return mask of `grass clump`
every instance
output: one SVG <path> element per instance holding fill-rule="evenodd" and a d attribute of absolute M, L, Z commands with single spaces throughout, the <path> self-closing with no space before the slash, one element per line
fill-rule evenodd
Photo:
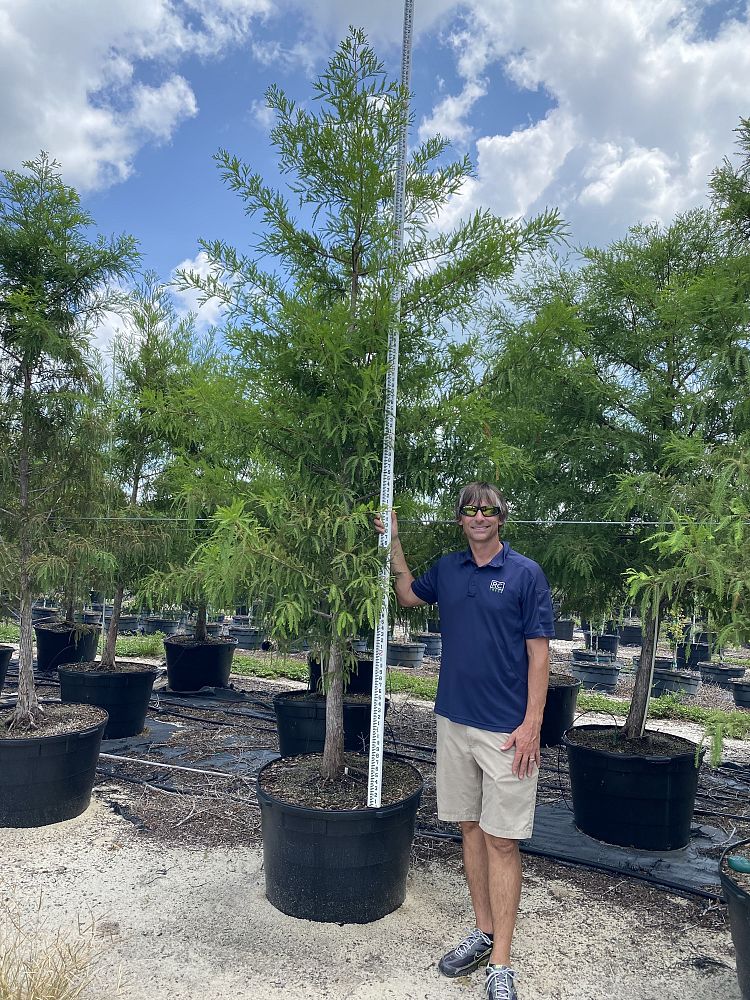
<path fill-rule="evenodd" d="M 116 641 L 116 654 L 120 656 L 135 657 L 139 656 L 152 657 L 159 657 L 164 655 L 163 641 L 165 636 L 159 632 L 148 635 L 127 635 L 119 636 Z M 8 623 L 0 623 L 0 643 L 18 643 L 20 639 L 20 630 L 17 625 Z M 100 654 L 103 649 L 103 641 L 100 635 L 98 647 Z M 0 1000 L 4 1000 L 1 995 Z"/>
<path fill-rule="evenodd" d="M 60 932 L 50 935 L 44 933 L 44 928 L 34 927 L 27 930 L 16 913 L 5 912 L 0 917 L 0 1000 L 76 1000 L 81 997 L 94 980 L 93 965 L 97 956 L 93 947 L 90 932 L 83 932 L 76 936 L 65 936 Z"/>
<path fill-rule="evenodd" d="M 252 676 L 264 679 L 289 679 L 303 682 L 307 682 L 309 678 L 309 669 L 307 664 L 283 657 L 276 657 L 266 660 L 249 656 L 242 656 L 233 658 L 232 673 L 244 676 Z"/>
<path fill-rule="evenodd" d="M 0 644 L 5 643 L 18 643 L 20 640 L 20 628 L 18 625 L 6 622 L 0 623 Z"/>
<path fill-rule="evenodd" d="M 164 648 L 163 641 L 165 637 L 161 632 L 145 635 L 128 635 L 118 636 L 115 649 L 118 656 L 136 657 L 140 656 L 149 657 L 160 657 L 164 655 Z M 99 645 L 99 652 L 103 652 L 103 641 L 100 636 Z"/>

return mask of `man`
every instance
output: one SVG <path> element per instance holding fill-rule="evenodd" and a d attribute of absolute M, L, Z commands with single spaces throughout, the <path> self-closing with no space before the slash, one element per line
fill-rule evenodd
<path fill-rule="evenodd" d="M 514 971 L 510 965 L 510 951 L 521 891 L 520 840 L 531 836 L 540 758 L 540 732 L 547 689 L 549 665 L 549 637 L 554 636 L 552 602 L 548 583 L 539 565 L 512 550 L 500 536 L 508 511 L 506 500 L 494 485 L 474 481 L 463 488 L 456 506 L 456 519 L 468 541 L 468 549 L 444 556 L 416 581 L 407 565 L 399 538 L 397 518 L 392 514 L 391 561 L 398 601 L 403 608 L 438 603 L 442 637 L 442 659 L 435 708 L 437 719 L 437 790 L 439 818 L 461 824 L 464 866 L 476 919 L 476 929 L 439 961 L 440 972 L 451 977 L 466 975 L 488 961 L 485 987 L 488 1000 L 517 1000 Z M 382 520 L 376 516 L 375 529 L 384 532 Z"/>

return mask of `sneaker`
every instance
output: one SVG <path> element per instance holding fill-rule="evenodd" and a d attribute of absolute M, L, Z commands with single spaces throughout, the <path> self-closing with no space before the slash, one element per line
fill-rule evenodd
<path fill-rule="evenodd" d="M 439 962 L 439 969 L 442 974 L 449 977 L 455 977 L 468 975 L 489 959 L 493 945 L 492 939 L 476 927 L 472 932 L 453 949 L 445 954 Z"/>
<path fill-rule="evenodd" d="M 513 969 L 502 965 L 488 965 L 486 971 L 485 991 L 487 1000 L 519 1000 L 515 987 L 515 973 Z"/>

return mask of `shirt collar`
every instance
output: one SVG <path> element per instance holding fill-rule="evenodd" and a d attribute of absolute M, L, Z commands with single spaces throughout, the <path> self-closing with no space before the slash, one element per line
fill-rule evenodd
<path fill-rule="evenodd" d="M 485 565 L 497 568 L 503 566 L 508 554 L 510 550 L 509 542 L 503 541 L 501 550 Z M 475 563 L 474 557 L 470 548 L 467 548 L 463 553 L 462 563 Z"/>

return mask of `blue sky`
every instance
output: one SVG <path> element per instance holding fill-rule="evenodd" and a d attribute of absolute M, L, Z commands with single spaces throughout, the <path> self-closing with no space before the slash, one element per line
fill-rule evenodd
<path fill-rule="evenodd" d="M 606 243 L 639 219 L 667 222 L 678 212 L 705 200 L 709 171 L 733 150 L 733 129 L 750 111 L 750 16 L 747 3 L 736 0 L 470 0 L 415 0 L 413 139 L 439 130 L 474 161 L 478 174 L 449 208 L 455 219 L 481 205 L 504 215 L 530 215 L 548 205 L 559 206 L 577 243 Z M 44 147 L 62 163 L 64 179 L 79 190 L 102 231 L 128 231 L 138 238 L 146 265 L 167 280 L 176 266 L 196 259 L 198 237 L 222 238 L 243 248 L 247 224 L 237 199 L 223 188 L 211 156 L 222 145 L 277 182 L 263 106 L 263 91 L 274 81 L 300 101 L 351 21 L 362 26 L 395 78 L 399 74 L 403 3 L 397 0 L 165 0 L 0 0 L 0 168 L 17 168 Z"/>

